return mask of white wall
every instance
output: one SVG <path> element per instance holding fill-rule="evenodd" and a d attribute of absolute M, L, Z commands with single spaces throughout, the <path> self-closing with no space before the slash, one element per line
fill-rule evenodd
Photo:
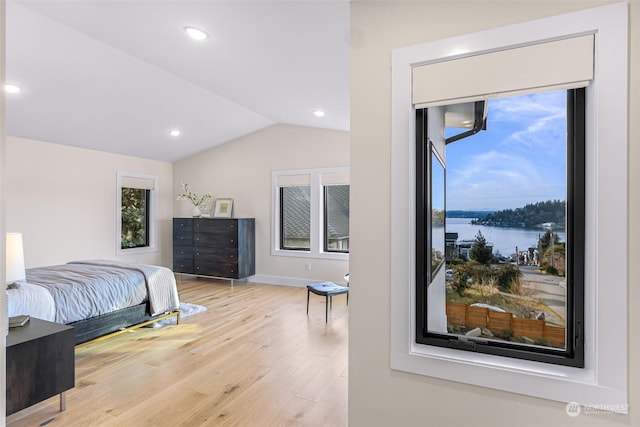
<path fill-rule="evenodd" d="M 349 166 L 349 136 L 347 132 L 335 131 L 288 125 L 276 125 L 175 163 L 173 168 L 174 184 L 173 192 L 176 196 L 181 190 L 181 182 L 188 183 L 196 194 L 211 193 L 214 198 L 229 197 L 234 198 L 233 217 L 252 217 L 256 219 L 256 275 L 251 281 L 286 284 L 289 280 L 318 281 L 344 282 L 343 276 L 348 270 L 348 261 L 327 260 L 276 256 L 271 256 L 271 174 L 273 170 L 279 170 Z M 189 201 L 174 201 L 174 212 L 176 217 L 183 217 L 192 215 Z M 311 263 L 311 271 L 305 271 L 305 263 Z"/>
<path fill-rule="evenodd" d="M 390 135 L 391 53 L 393 49 L 587 8 L 610 2 L 572 1 L 493 1 L 475 2 L 450 0 L 446 2 L 352 2 L 351 11 L 351 252 L 350 264 L 351 276 L 349 368 L 349 425 L 354 427 L 367 426 L 513 426 L 623 426 L 640 425 L 637 409 L 640 405 L 640 378 L 635 362 L 629 365 L 630 415 L 581 415 L 573 419 L 566 415 L 564 404 L 475 386 L 393 371 L 389 368 L 390 340 L 389 297 L 391 280 L 390 273 Z M 638 339 L 640 294 L 636 285 L 640 280 L 640 225 L 632 221 L 630 225 L 629 268 L 629 361 L 640 359 Z M 640 1 L 631 1 L 630 26 L 630 118 L 640 115 L 640 53 Z M 632 143 L 630 147 L 629 218 L 638 218 L 640 214 L 640 150 Z M 640 123 L 630 119 L 630 142 L 640 140 Z"/>
<path fill-rule="evenodd" d="M 171 241 L 172 195 L 172 163 L 154 161 L 8 136 L 6 147 L 6 231 L 23 232 L 26 268 L 65 263 L 72 260 L 97 258 L 116 259 L 171 267 Z M 159 176 L 158 216 L 159 236 L 157 252 L 116 257 L 117 238 L 116 175 L 118 170 Z"/>
<path fill-rule="evenodd" d="M 5 153 L 6 141 L 6 125 L 5 93 L 1 90 L 0 97 L 0 236 L 5 236 L 5 205 L 6 179 L 6 157 Z M 5 52 L 6 18 L 6 4 L 4 1 L 0 3 L 0 82 L 5 82 L 5 61 L 6 57 Z M 6 351 L 2 350 L 0 353 L 0 364 L 1 368 L 0 377 L 0 413 L 6 413 Z M 6 293 L 0 293 L 0 319 L 5 319 L 7 315 Z M 6 343 L 6 332 L 7 326 L 5 322 L 1 322 L 0 333 L 2 337 L 2 349 L 5 349 Z M 2 263 L 0 267 L 0 280 L 6 283 L 6 264 Z M 0 245 L 0 260 L 5 258 L 5 238 Z M 0 422 L 1 427 L 5 425 L 4 416 Z"/>

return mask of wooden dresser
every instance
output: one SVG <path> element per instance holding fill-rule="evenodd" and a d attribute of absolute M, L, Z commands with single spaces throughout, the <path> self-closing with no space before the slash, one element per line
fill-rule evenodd
<path fill-rule="evenodd" d="M 255 274 L 255 218 L 173 218 L 173 270 L 177 273 L 231 279 L 241 279 Z"/>

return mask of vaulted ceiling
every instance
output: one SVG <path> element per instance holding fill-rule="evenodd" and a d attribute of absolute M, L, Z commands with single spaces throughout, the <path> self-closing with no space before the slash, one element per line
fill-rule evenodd
<path fill-rule="evenodd" d="M 7 94 L 7 135 L 165 161 L 175 161 L 278 123 L 342 130 L 349 130 L 349 4 L 348 0 L 230 1 L 107 0 L 41 1 L 7 0 L 6 81 L 20 86 L 20 93 Z M 201 42 L 189 38 L 183 29 L 191 25 L 206 32 L 209 37 Z M 312 112 L 319 109 L 325 111 L 325 117 L 316 117 Z M 181 131 L 179 136 L 169 135 L 175 129 Z"/>

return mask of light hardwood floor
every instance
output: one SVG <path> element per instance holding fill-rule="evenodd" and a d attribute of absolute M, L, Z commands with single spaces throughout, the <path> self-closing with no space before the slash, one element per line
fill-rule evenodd
<path fill-rule="evenodd" d="M 324 298 L 312 294 L 308 318 L 306 314 L 306 288 L 236 283 L 233 289 L 228 282 L 208 279 L 181 280 L 178 285 L 181 301 L 204 305 L 208 311 L 181 320 L 181 324 L 156 329 L 144 328 L 101 341 L 76 346 L 76 387 L 67 392 L 67 411 L 59 412 L 59 399 L 55 397 L 8 417 L 7 426 L 196 426 L 347 426 L 348 311 L 344 295 L 334 297 L 333 310 L 329 312 L 329 322 L 325 324 Z"/>

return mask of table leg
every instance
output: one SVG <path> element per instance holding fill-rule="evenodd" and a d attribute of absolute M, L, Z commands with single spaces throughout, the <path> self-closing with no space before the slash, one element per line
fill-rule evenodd
<path fill-rule="evenodd" d="M 60 412 L 62 412 L 66 410 L 66 391 L 60 393 Z"/>

